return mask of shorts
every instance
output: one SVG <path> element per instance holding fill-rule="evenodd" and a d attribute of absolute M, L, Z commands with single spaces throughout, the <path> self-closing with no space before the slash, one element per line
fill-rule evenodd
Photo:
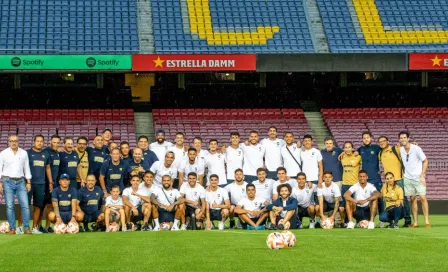
<path fill-rule="evenodd" d="M 99 210 L 98 210 L 94 212 L 89 214 L 84 212 L 84 215 L 83 222 L 86 223 L 96 222 L 98 219 L 98 217 L 103 213 Z"/>
<path fill-rule="evenodd" d="M 33 206 L 36 207 L 43 208 L 45 205 L 45 184 L 31 184 L 31 189 L 28 193 L 28 202 L 31 206 L 31 198 L 33 201 Z"/>
<path fill-rule="evenodd" d="M 362 221 L 363 220 L 370 220 L 371 215 L 370 212 L 370 208 L 368 204 L 366 207 L 361 207 L 357 205 L 356 208 L 355 212 L 353 216 L 356 220 L 358 222 Z"/>
<path fill-rule="evenodd" d="M 51 205 L 52 204 L 51 193 L 49 190 L 49 183 L 50 182 L 46 181 L 45 186 L 44 203 L 44 204 L 49 205 Z M 56 188 L 55 184 L 54 186 L 53 184 L 53 188 Z"/>
<path fill-rule="evenodd" d="M 158 209 L 159 217 L 159 222 L 172 222 L 174 221 L 175 209 L 174 209 L 170 212 L 164 209 L 159 207 Z"/>
<path fill-rule="evenodd" d="M 138 215 L 132 215 L 131 217 L 131 221 L 135 223 L 136 222 L 143 220 L 143 217 L 142 206 L 140 206 L 136 207 L 136 208 L 138 212 Z M 166 221 L 161 221 L 164 222 Z M 132 213 L 132 210 L 131 211 Z"/>
<path fill-rule="evenodd" d="M 216 221 L 214 220 L 221 221 L 222 221 L 222 218 L 221 209 L 218 210 L 214 209 L 210 209 L 210 221 Z"/>
<path fill-rule="evenodd" d="M 60 212 L 61 220 L 62 220 L 64 224 L 68 224 L 71 220 L 72 218 L 72 213 L 71 211 L 69 212 Z"/>
<path fill-rule="evenodd" d="M 340 206 L 345 208 L 346 202 L 345 197 L 344 199 L 344 194 L 349 190 L 352 185 L 345 185 L 343 184 L 341 188 L 341 195 Z"/>
<path fill-rule="evenodd" d="M 185 211 L 185 215 L 186 217 L 195 216 L 196 210 L 197 208 L 189 206 L 190 205 L 186 205 Z"/>
<path fill-rule="evenodd" d="M 297 211 L 297 216 L 300 218 L 306 217 L 310 217 L 309 213 L 308 212 L 308 207 L 304 207 L 298 206 Z"/>
<path fill-rule="evenodd" d="M 406 197 L 419 196 L 426 196 L 426 188 L 420 180 L 414 180 L 404 177 L 404 187 L 405 195 Z"/>
<path fill-rule="evenodd" d="M 327 212 L 334 211 L 335 205 L 335 203 L 330 203 L 324 200 L 323 205 L 323 212 Z"/>

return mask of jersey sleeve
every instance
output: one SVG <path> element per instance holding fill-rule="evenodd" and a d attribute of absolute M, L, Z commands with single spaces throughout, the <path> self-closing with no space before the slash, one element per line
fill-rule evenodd
<path fill-rule="evenodd" d="M 58 198 L 57 191 L 55 190 L 53 190 L 51 194 L 52 203 L 53 202 L 58 202 Z"/>
<path fill-rule="evenodd" d="M 199 193 L 199 197 L 200 199 L 204 199 L 205 197 L 205 190 L 202 186 L 201 189 Z"/>
<path fill-rule="evenodd" d="M 317 196 L 322 196 L 323 194 L 323 190 L 320 188 L 318 188 L 317 191 Z"/>
<path fill-rule="evenodd" d="M 105 203 L 104 198 L 104 192 L 101 190 L 99 190 L 99 194 L 100 196 L 98 204 L 100 208 L 105 204 L 104 201 Z"/>
<path fill-rule="evenodd" d="M 186 160 L 182 160 L 179 166 L 178 171 L 179 172 L 184 173 L 186 165 Z M 186 172 L 185 174 L 187 174 Z"/>
<path fill-rule="evenodd" d="M 333 186 L 334 194 L 335 197 L 341 197 L 341 192 L 339 188 L 339 185 L 338 187 L 335 183 L 334 185 L 336 186 Z"/>
<path fill-rule="evenodd" d="M 404 200 L 404 195 L 403 190 L 402 188 L 398 186 L 397 189 L 398 189 L 397 192 L 397 196 L 398 200 Z"/>
<path fill-rule="evenodd" d="M 108 196 L 105 201 L 105 204 L 106 206 L 111 204 L 111 196 Z"/>
<path fill-rule="evenodd" d="M 157 171 L 157 170 L 159 167 L 160 162 L 159 161 L 155 161 L 157 162 L 154 162 L 150 168 L 150 171 L 154 173 L 154 175 Z"/>
<path fill-rule="evenodd" d="M 370 190 L 372 193 L 377 191 L 376 187 L 374 185 L 370 184 Z"/>
<path fill-rule="evenodd" d="M 80 201 L 82 200 L 82 194 L 83 196 L 81 189 L 82 191 L 82 188 L 78 190 L 77 196 L 77 200 Z"/>
<path fill-rule="evenodd" d="M 349 190 L 352 194 L 356 192 L 357 188 L 357 184 L 353 185 L 349 188 L 348 192 Z"/>
<path fill-rule="evenodd" d="M 416 148 L 418 149 L 417 155 L 420 160 L 422 161 L 426 160 L 427 157 L 426 156 L 423 151 L 420 147 Z"/>
<path fill-rule="evenodd" d="M 103 162 L 103 163 L 100 170 L 100 174 L 104 176 L 106 176 L 108 165 L 108 161 L 107 161 Z"/>
<path fill-rule="evenodd" d="M 78 191 L 75 189 L 73 187 L 71 191 L 72 195 L 72 199 L 77 199 L 78 197 Z"/>
<path fill-rule="evenodd" d="M 124 189 L 124 190 L 122 194 L 122 196 L 126 196 L 129 197 L 130 196 L 130 192 L 129 188 L 128 188 Z"/>
<path fill-rule="evenodd" d="M 318 150 L 317 149 L 316 157 L 318 162 L 322 161 L 323 159 L 321 152 Z"/>
<path fill-rule="evenodd" d="M 180 188 L 179 192 L 182 194 L 185 194 L 186 192 L 186 185 L 185 187 L 186 183 L 183 183 L 181 187 Z"/>
<path fill-rule="evenodd" d="M 236 204 L 242 208 L 244 208 L 245 200 L 246 199 L 243 199 L 239 200 L 240 201 Z"/>
<path fill-rule="evenodd" d="M 200 175 L 203 175 L 205 171 L 205 168 L 203 163 L 199 163 L 198 168 L 198 173 L 196 174 Z"/>
<path fill-rule="evenodd" d="M 181 196 L 180 192 L 177 190 L 176 191 L 176 195 L 175 193 L 176 199 L 177 201 Z"/>
<path fill-rule="evenodd" d="M 229 195 L 225 193 L 223 195 L 223 199 L 225 200 L 229 200 Z"/>
<path fill-rule="evenodd" d="M 231 193 L 231 185 L 233 184 L 228 184 L 228 185 L 224 187 L 224 188 L 227 193 Z"/>
<path fill-rule="evenodd" d="M 123 202 L 122 197 L 119 197 L 119 200 L 117 204 L 116 205 L 124 206 Z"/>

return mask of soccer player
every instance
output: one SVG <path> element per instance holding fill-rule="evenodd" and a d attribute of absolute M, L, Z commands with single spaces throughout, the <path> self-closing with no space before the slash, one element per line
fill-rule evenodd
<path fill-rule="evenodd" d="M 399 138 L 401 146 L 400 151 L 405 170 L 404 175 L 405 196 L 411 198 L 412 207 L 412 211 L 414 222 L 410 227 L 413 228 L 418 228 L 418 214 L 417 197 L 419 197 L 422 204 L 422 208 L 425 220 L 426 228 L 430 228 L 428 205 L 426 194 L 426 181 L 425 177 L 428 166 L 428 159 L 420 147 L 409 142 L 409 132 L 405 131 L 399 132 Z"/>
<path fill-rule="evenodd" d="M 118 148 L 116 148 L 111 151 L 110 155 L 112 160 L 106 160 L 101 168 L 100 175 L 100 181 L 101 187 L 106 197 L 110 194 L 110 190 L 113 185 L 118 185 L 121 192 L 124 187 L 124 180 L 126 180 L 128 173 L 132 172 L 131 168 L 130 168 L 129 164 L 125 163 L 120 157 L 120 152 Z"/>
<path fill-rule="evenodd" d="M 168 151 L 172 151 L 175 155 L 174 165 L 178 168 L 179 168 L 182 161 L 186 159 L 187 152 L 189 148 L 188 146 L 184 145 L 184 139 L 185 135 L 181 132 L 177 132 L 175 138 L 175 144 L 168 148 Z"/>
<path fill-rule="evenodd" d="M 244 159 L 243 170 L 246 175 L 245 177 L 246 181 L 250 184 L 257 179 L 256 172 L 257 169 L 264 166 L 264 162 L 263 160 L 265 156 L 266 152 L 266 146 L 259 144 L 259 135 L 257 131 L 251 131 L 249 135 L 249 141 L 248 145 L 244 144 L 239 145 L 243 151 Z"/>
<path fill-rule="evenodd" d="M 294 134 L 290 132 L 286 132 L 284 137 L 285 139 L 285 144 L 281 148 L 281 153 L 284 167 L 291 176 L 295 177 L 300 172 L 302 167 L 301 158 L 300 153 L 301 155 L 301 150 L 300 146 L 296 144 L 294 138 Z M 268 152 L 266 156 L 270 156 Z"/>
<path fill-rule="evenodd" d="M 133 159 L 132 155 L 130 153 L 130 147 L 128 142 L 126 141 L 122 141 L 120 144 L 120 151 L 122 159 L 126 162 L 130 163 Z"/>
<path fill-rule="evenodd" d="M 335 145 L 335 140 L 331 137 L 326 137 L 324 142 L 325 148 L 321 150 L 322 159 L 323 163 L 323 167 L 324 171 L 331 171 L 333 174 L 334 183 L 336 183 L 341 189 L 342 183 L 342 171 L 343 171 L 341 162 L 338 157 L 343 153 L 342 149 Z"/>
<path fill-rule="evenodd" d="M 142 149 L 143 153 L 143 160 L 145 160 L 148 164 L 151 168 L 153 164 L 153 163 L 157 161 L 158 161 L 157 155 L 152 151 L 149 148 L 149 141 L 147 136 L 143 135 L 140 135 L 138 139 L 137 146 Z M 134 151 L 131 151 L 131 155 L 133 152 Z"/>
<path fill-rule="evenodd" d="M 81 172 L 82 176 L 77 175 L 78 188 L 83 187 L 84 187 L 86 183 L 86 179 L 88 174 L 89 164 L 88 153 L 86 150 L 88 142 L 88 139 L 84 136 L 80 136 L 77 140 L 77 145 L 75 151 L 77 152 L 79 159 L 79 164 L 81 168 Z"/>
<path fill-rule="evenodd" d="M 82 219 L 83 227 L 78 228 L 80 232 L 91 232 L 87 224 L 93 222 L 92 227 L 93 231 L 99 231 L 99 225 L 103 222 L 105 218 L 104 213 L 104 194 L 100 187 L 95 185 L 96 181 L 94 174 L 89 174 L 86 179 L 86 186 L 79 189 L 77 196 L 78 202 L 78 206 L 77 211 L 83 213 L 83 221 Z M 78 222 L 81 223 L 81 221 Z"/>
<path fill-rule="evenodd" d="M 62 223 L 67 224 L 71 222 L 75 223 L 79 222 L 83 220 L 83 215 L 81 212 L 77 212 L 78 201 L 77 200 L 77 190 L 74 188 L 69 186 L 72 181 L 71 177 L 67 173 L 62 173 L 59 179 L 59 187 L 55 188 L 52 192 L 52 202 L 54 211 L 50 212 L 48 216 L 51 222 L 57 225 Z"/>
<path fill-rule="evenodd" d="M 313 147 L 313 139 L 311 135 L 305 135 L 303 139 L 304 150 L 301 151 L 300 156 L 302 163 L 302 170 L 306 175 L 308 180 L 317 185 L 321 187 L 322 183 L 323 169 L 322 156 L 319 150 Z"/>
<path fill-rule="evenodd" d="M 246 184 L 246 192 L 247 196 L 240 199 L 234 210 L 234 212 L 238 215 L 242 222 L 243 229 L 252 230 L 264 230 L 265 228 L 264 224 L 265 224 L 268 213 L 265 206 L 270 204 L 262 198 L 256 198 L 256 188 L 254 184 Z"/>
<path fill-rule="evenodd" d="M 285 168 L 283 167 L 279 167 L 277 170 L 277 174 L 278 180 L 274 182 L 272 189 L 272 199 L 275 200 L 278 198 L 278 192 L 277 187 L 281 185 L 282 184 L 288 184 L 291 186 L 292 190 L 297 188 L 298 187 L 297 182 L 295 179 L 288 179 L 287 173 Z"/>
<path fill-rule="evenodd" d="M 343 217 L 342 213 L 344 213 L 344 209 L 339 207 L 341 199 L 341 192 L 338 186 L 333 181 L 333 177 L 331 171 L 325 171 L 323 174 L 324 182 L 321 188 L 317 188 L 317 192 L 318 202 L 316 206 L 316 215 L 320 217 L 323 222 L 326 218 L 324 215 L 325 212 L 333 212 L 329 219 L 334 222 L 336 214 L 339 211 L 341 214 L 342 223 L 345 215 Z"/>
<path fill-rule="evenodd" d="M 102 140 L 103 144 L 102 147 L 102 151 L 106 154 L 110 154 L 111 149 L 109 148 L 108 147 L 111 141 L 112 137 L 112 131 L 110 129 L 106 128 L 105 128 L 102 133 Z"/>
<path fill-rule="evenodd" d="M 288 222 L 290 223 L 290 229 L 297 229 L 301 224 L 295 212 L 296 208 L 298 207 L 298 203 L 295 198 L 291 197 L 292 189 L 291 185 L 287 184 L 280 184 L 277 188 L 277 194 L 280 197 L 273 201 L 274 202 L 265 208 L 269 211 L 269 215 L 271 224 L 269 229 L 274 230 L 278 229 L 282 230 L 286 227 L 283 226 Z M 282 224 L 279 220 L 283 220 Z"/>
<path fill-rule="evenodd" d="M 260 142 L 261 145 L 265 146 L 265 165 L 268 171 L 268 175 L 267 178 L 272 179 L 276 177 L 276 172 L 277 168 L 283 166 L 283 162 L 281 153 L 281 149 L 285 144 L 285 140 L 277 138 L 277 129 L 274 125 L 268 128 L 268 138 L 262 139 Z"/>
<path fill-rule="evenodd" d="M 196 228 L 200 229 L 202 225 L 202 220 L 205 214 L 206 205 L 205 198 L 205 191 L 203 187 L 198 183 L 197 178 L 197 174 L 193 172 L 189 172 L 187 176 L 187 182 L 183 183 L 180 189 L 180 194 L 184 199 L 186 208 L 184 216 L 181 219 L 182 227 L 181 225 L 181 230 L 185 230 L 188 225 L 185 220 L 185 217 L 195 218 L 196 224 Z M 194 227 L 192 224 L 192 229 L 196 229 Z"/>
<path fill-rule="evenodd" d="M 243 165 L 243 152 L 241 148 L 240 147 L 240 134 L 237 132 L 232 132 L 230 135 L 230 139 L 231 145 L 226 148 L 224 154 L 225 152 L 225 158 L 227 170 L 227 184 L 231 184 L 234 180 L 233 173 L 234 173 L 236 169 L 242 169 Z"/>
<path fill-rule="evenodd" d="M 257 171 L 257 177 L 258 179 L 252 183 L 255 187 L 256 189 L 255 191 L 256 195 L 254 196 L 261 198 L 266 202 L 270 203 L 272 202 L 272 198 L 273 186 L 275 182 L 275 181 L 271 179 L 267 179 L 267 170 L 264 168 L 258 168 Z"/>
<path fill-rule="evenodd" d="M 156 142 L 150 144 L 150 148 L 156 155 L 158 159 L 159 160 L 163 160 L 168 149 L 172 147 L 173 145 L 174 144 L 165 140 L 165 130 L 159 128 L 156 132 Z"/>
<path fill-rule="evenodd" d="M 126 224 L 127 229 L 131 229 L 132 227 L 130 223 L 136 224 L 136 230 L 142 229 L 138 223 L 145 218 L 149 218 L 151 211 L 150 197 L 139 194 L 139 186 L 141 179 L 138 175 L 133 175 L 131 178 L 131 187 L 124 189 L 122 196 L 124 207 L 125 205 L 125 211 L 127 226 Z M 148 225 L 148 221 L 144 222 L 145 230 Z"/>
<path fill-rule="evenodd" d="M 396 181 L 397 185 L 401 187 L 404 191 L 403 174 L 403 163 L 401 159 L 400 148 L 399 146 L 391 146 L 387 137 L 385 136 L 380 136 L 378 139 L 378 143 L 381 149 L 378 156 L 379 160 L 383 167 L 382 173 L 392 172 Z M 408 199 L 404 196 L 404 206 L 403 204 L 405 222 L 403 227 L 408 227 L 412 224 L 410 211 L 410 207 Z"/>
<path fill-rule="evenodd" d="M 78 188 L 78 183 L 76 179 L 77 175 L 82 176 L 81 167 L 79 163 L 79 158 L 77 153 L 73 151 L 73 139 L 69 137 L 65 137 L 63 141 L 64 145 L 64 151 L 59 153 L 60 157 L 60 161 L 59 174 L 66 173 L 71 178 L 70 183 L 70 187 L 75 189 L 77 192 Z"/>
<path fill-rule="evenodd" d="M 229 220 L 230 227 L 231 229 L 235 227 L 234 214 L 234 210 L 240 201 L 240 200 L 246 196 L 246 187 L 248 183 L 244 181 L 244 175 L 242 170 L 240 169 L 236 169 L 234 173 L 235 180 L 233 183 L 229 184 L 225 187 L 226 190 L 230 196 L 230 201 L 231 205 L 229 210 L 229 214 L 230 222 Z"/>
<path fill-rule="evenodd" d="M 89 158 L 89 174 L 94 174 L 97 182 L 99 182 L 100 172 L 102 166 L 105 160 L 105 158 L 107 154 L 103 149 L 103 138 L 101 135 L 97 135 L 94 139 L 93 144 L 93 148 L 91 147 L 87 147 L 87 151 Z"/>
<path fill-rule="evenodd" d="M 106 161 L 107 160 L 111 160 L 111 158 L 110 154 L 113 149 L 118 149 L 118 144 L 114 142 L 109 142 L 108 147 L 108 151 L 109 153 L 105 155 L 105 156 L 104 160 Z M 120 154 L 120 159 L 121 157 L 121 152 Z"/>
<path fill-rule="evenodd" d="M 45 175 L 51 176 L 51 171 L 48 154 L 42 150 L 44 143 L 44 136 L 40 135 L 36 135 L 34 138 L 34 144 L 32 149 L 27 150 L 31 175 L 31 189 L 28 193 L 28 197 L 29 205 L 31 205 L 31 199 L 33 199 L 33 223 L 32 234 L 41 234 L 43 233 L 38 229 L 41 225 L 41 218 L 43 210 L 45 206 L 44 200 L 45 198 Z M 23 220 L 19 216 L 19 223 Z"/>
<path fill-rule="evenodd" d="M 404 193 L 401 187 L 397 186 L 397 182 L 392 172 L 387 172 L 385 175 L 386 180 L 386 184 L 382 187 L 381 191 L 382 197 L 385 202 L 385 210 L 380 216 L 380 221 L 385 222 L 389 222 L 389 226 L 386 228 L 391 228 L 398 229 L 398 222 L 403 216 L 402 209 L 403 211 L 403 205 Z"/>
<path fill-rule="evenodd" d="M 213 221 L 219 221 L 218 226 L 219 230 L 224 230 L 224 223 L 229 215 L 230 203 L 229 197 L 227 192 L 225 189 L 218 186 L 219 182 L 219 176 L 214 174 L 209 177 L 210 186 L 210 190 L 206 192 L 205 198 L 207 203 L 206 208 L 206 229 L 211 231 Z"/>
<path fill-rule="evenodd" d="M 132 171 L 130 174 L 132 176 L 137 175 L 141 177 L 142 179 L 145 172 L 150 170 L 150 168 L 146 161 L 143 160 L 143 153 L 142 149 L 138 148 L 135 148 L 133 154 L 133 159 L 127 161 Z"/>
<path fill-rule="evenodd" d="M 362 157 L 357 155 L 353 154 L 353 144 L 350 142 L 344 142 L 344 152 L 342 157 L 341 162 L 343 169 L 342 186 L 341 191 L 341 195 L 344 196 L 351 186 L 355 185 L 358 181 L 358 173 L 359 175 L 362 159 Z M 341 219 L 345 219 L 346 210 L 345 212 L 346 203 L 345 198 L 342 198 L 340 203 L 341 215 Z M 341 225 L 343 223 L 347 223 L 347 221 L 341 221 Z"/>
<path fill-rule="evenodd" d="M 210 183 L 210 179 L 211 175 L 219 175 L 219 187 L 226 187 L 227 183 L 225 164 L 225 155 L 218 152 L 218 141 L 215 139 L 211 139 L 209 142 L 209 154 L 205 158 L 205 166 L 208 170 L 208 180 L 207 185 L 211 184 Z"/>
<path fill-rule="evenodd" d="M 156 186 L 153 186 L 154 175 L 155 174 L 150 171 L 146 171 L 143 177 L 143 182 L 139 184 L 138 194 L 143 196 L 145 197 L 141 199 L 146 203 L 151 203 L 150 199 L 153 191 Z M 142 231 L 148 231 L 152 230 L 152 228 L 149 223 L 149 220 L 152 212 L 158 208 L 154 205 L 151 205 L 151 212 L 147 213 L 144 213 Z M 147 198 L 149 198 L 149 202 L 146 202 Z"/>
<path fill-rule="evenodd" d="M 197 182 L 203 185 L 203 177 L 205 170 L 205 166 L 197 156 L 197 152 L 195 148 L 190 148 L 187 154 L 187 158 L 183 160 L 178 171 L 180 189 L 184 183 L 188 182 L 188 179 L 187 174 L 191 173 L 195 173 L 197 176 Z"/>
<path fill-rule="evenodd" d="M 346 202 L 346 211 L 348 218 L 348 222 L 347 229 L 353 229 L 355 225 L 352 220 L 354 216 L 358 223 L 363 220 L 369 220 L 368 229 L 375 229 L 374 219 L 376 215 L 378 204 L 378 199 L 381 195 L 376 189 L 373 185 L 367 182 L 368 177 L 366 171 L 360 170 L 358 176 L 359 182 L 351 186 L 348 191 L 345 192 L 343 196 Z"/>
<path fill-rule="evenodd" d="M 296 175 L 298 186 L 299 187 L 293 190 L 291 196 L 296 199 L 297 199 L 298 203 L 297 214 L 301 222 L 303 222 L 303 217 L 309 217 L 310 219 L 309 228 L 311 229 L 315 228 L 315 211 L 314 194 L 317 190 L 317 186 L 311 182 L 307 182 L 306 173 L 301 172 Z"/>
<path fill-rule="evenodd" d="M 105 218 L 106 232 L 110 232 L 110 221 L 114 222 L 121 221 L 121 232 L 127 232 L 126 223 L 126 219 L 124 209 L 124 205 L 121 197 L 120 196 L 120 187 L 117 185 L 113 185 L 110 190 L 110 195 L 106 197 L 105 204 Z"/>
<path fill-rule="evenodd" d="M 155 182 L 154 184 L 159 187 L 162 187 L 162 177 L 166 175 L 170 176 L 173 180 L 177 177 L 178 171 L 178 170 L 173 164 L 175 157 L 174 153 L 172 151 L 168 151 L 165 155 L 165 159 L 161 161 L 157 161 L 151 166 L 150 171 L 154 173 L 155 173 Z"/>
<path fill-rule="evenodd" d="M 173 231 L 180 231 L 178 224 L 180 219 L 184 214 L 185 210 L 184 199 L 180 194 L 178 190 L 172 188 L 172 177 L 168 175 L 164 175 L 162 178 L 162 186 L 154 188 L 153 192 L 151 196 L 151 204 L 158 206 L 157 210 L 153 210 L 153 216 L 155 225 L 153 231 L 160 231 L 160 221 L 165 222 L 173 222 L 171 229 Z"/>
<path fill-rule="evenodd" d="M 203 139 L 199 137 L 195 137 L 193 140 L 193 146 L 197 151 L 197 155 L 200 160 L 205 164 L 204 159 L 205 161 L 205 158 L 208 154 L 209 153 L 208 150 L 202 149 Z"/>

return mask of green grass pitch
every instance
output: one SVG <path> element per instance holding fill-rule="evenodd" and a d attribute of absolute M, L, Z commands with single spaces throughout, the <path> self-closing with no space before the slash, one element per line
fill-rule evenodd
<path fill-rule="evenodd" d="M 448 271 L 448 216 L 431 216 L 433 228 L 405 229 L 394 230 L 386 229 L 377 229 L 373 230 L 359 229 L 352 230 L 338 229 L 329 230 L 315 229 L 294 230 L 297 240 L 295 247 L 276 250 L 268 249 L 265 242 L 266 237 L 270 231 L 246 231 L 242 230 L 167 232 L 90 233 L 63 235 L 48 234 L 27 236 L 21 235 L 0 235 L 0 271 L 165 271 L 308 271 Z"/>

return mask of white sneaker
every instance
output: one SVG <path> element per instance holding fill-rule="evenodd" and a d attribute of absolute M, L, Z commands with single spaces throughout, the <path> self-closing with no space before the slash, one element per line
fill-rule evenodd
<path fill-rule="evenodd" d="M 347 225 L 347 229 L 354 229 L 355 225 L 355 223 L 350 221 Z"/>
<path fill-rule="evenodd" d="M 19 227 L 17 227 L 16 232 L 16 234 L 24 234 L 23 227 L 21 226 Z"/>
<path fill-rule="evenodd" d="M 368 229 L 374 229 L 375 227 L 375 226 L 374 222 L 370 221 L 368 225 Z"/>
<path fill-rule="evenodd" d="M 42 234 L 41 230 L 40 232 L 39 229 L 36 227 L 32 229 L 32 234 Z"/>
<path fill-rule="evenodd" d="M 121 231 L 123 232 L 127 232 L 128 231 L 126 227 L 123 227 Z"/>
<path fill-rule="evenodd" d="M 310 222 L 309 225 L 309 229 L 314 229 L 315 227 L 315 222 Z"/>
<path fill-rule="evenodd" d="M 180 230 L 183 231 L 187 230 L 187 225 L 186 224 L 182 224 Z"/>
<path fill-rule="evenodd" d="M 380 222 L 378 226 L 380 228 L 384 228 L 384 222 Z M 369 225 L 370 227 L 370 222 Z"/>
<path fill-rule="evenodd" d="M 105 233 L 111 232 L 109 228 L 107 228 L 105 232 L 107 232 Z"/>
<path fill-rule="evenodd" d="M 219 227 L 219 230 L 224 230 L 224 222 L 219 222 L 219 226 L 218 224 Z"/>
<path fill-rule="evenodd" d="M 178 226 L 177 225 L 173 225 L 171 229 L 171 231 L 179 231 L 180 230 Z"/>
<path fill-rule="evenodd" d="M 153 230 L 151 225 L 148 226 L 148 231 L 152 231 Z"/>
<path fill-rule="evenodd" d="M 160 225 L 156 225 L 153 230 L 154 231 L 160 231 Z"/>

